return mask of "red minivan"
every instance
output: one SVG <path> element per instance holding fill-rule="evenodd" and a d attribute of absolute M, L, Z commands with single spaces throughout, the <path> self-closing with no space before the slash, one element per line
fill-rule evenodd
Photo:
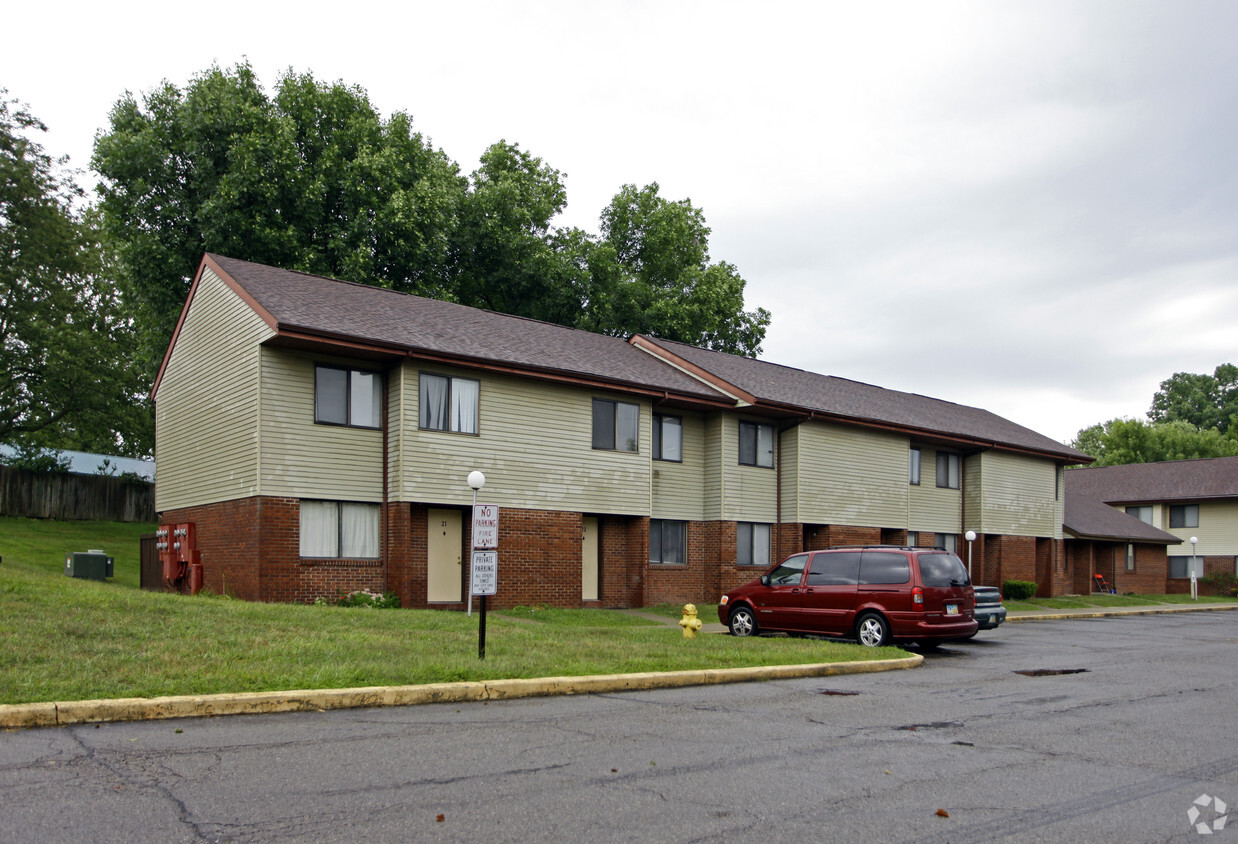
<path fill-rule="evenodd" d="M 719 618 L 735 636 L 750 636 L 765 630 L 856 638 L 864 646 L 881 646 L 896 640 L 932 644 L 971 637 L 979 627 L 974 617 L 974 593 L 965 567 L 956 555 L 941 549 L 888 546 L 848 546 L 791 555 L 754 582 L 736 588 L 722 597 L 718 610 Z"/>

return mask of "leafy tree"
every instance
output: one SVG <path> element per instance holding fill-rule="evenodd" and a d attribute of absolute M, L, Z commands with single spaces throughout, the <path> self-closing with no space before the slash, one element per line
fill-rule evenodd
<path fill-rule="evenodd" d="M 1184 421 L 1200 429 L 1215 429 L 1223 433 L 1228 432 L 1238 412 L 1238 367 L 1231 363 L 1218 365 L 1213 375 L 1179 372 L 1163 382 L 1154 397 L 1148 416 L 1154 423 Z"/>
<path fill-rule="evenodd" d="M 626 185 L 602 214 L 602 236 L 551 225 L 567 202 L 561 173 L 516 145 L 501 141 L 484 152 L 478 169 L 466 180 L 452 161 L 428 145 L 404 113 L 381 119 L 361 88 L 317 82 L 310 74 L 285 73 L 269 98 L 246 63 L 226 71 L 214 66 L 182 89 L 167 82 L 139 100 L 127 93 L 112 109 L 109 129 L 97 138 L 93 163 L 100 176 L 102 222 L 119 259 L 118 282 L 145 338 L 141 352 L 146 373 L 153 375 L 172 332 L 193 273 L 204 251 L 426 295 L 610 334 L 640 332 L 743 354 L 757 354 L 770 320 L 767 310 L 743 310 L 744 281 L 731 264 L 710 262 L 703 213 L 688 202 L 663 200 L 655 183 L 641 190 Z"/>
<path fill-rule="evenodd" d="M 1082 429 L 1071 446 L 1096 458 L 1095 466 L 1103 466 L 1215 457 L 1238 456 L 1238 440 L 1212 429 L 1200 430 L 1184 420 L 1156 423 L 1149 423 L 1135 419 L 1116 419 Z"/>
<path fill-rule="evenodd" d="M 566 192 L 559 172 L 517 146 L 501 141 L 491 146 L 481 157 L 481 167 L 470 176 L 470 188 L 461 205 L 454 241 L 453 267 L 456 274 L 456 297 L 464 304 L 572 326 L 580 313 L 582 272 L 574 264 L 569 242 L 556 237 L 549 224 L 566 206 Z"/>
<path fill-rule="evenodd" d="M 119 256 L 119 279 L 146 336 L 145 367 L 152 374 L 169 340 L 202 252 L 213 251 L 248 260 L 433 296 L 450 296 L 447 262 L 448 246 L 465 185 L 454 163 L 413 131 L 411 118 L 400 112 L 383 121 L 361 88 L 317 82 L 310 74 L 284 73 L 272 98 L 265 94 L 247 63 L 226 71 L 214 66 L 181 89 L 167 82 L 138 101 L 128 92 L 112 109 L 109 129 L 97 137 L 93 165 L 103 179 L 99 187 L 103 224 Z"/>
<path fill-rule="evenodd" d="M 143 424 L 142 386 L 127 356 L 132 342 L 131 324 L 121 317 L 116 290 L 103 279 L 104 263 L 93 219 L 78 212 L 81 190 L 57 173 L 64 160 L 53 160 L 29 134 L 47 128 L 15 101 L 0 99 L 0 266 L 0 436 L 0 441 L 20 446 L 19 455 L 37 455 L 41 446 L 137 455 L 150 451 L 150 426 Z"/>
<path fill-rule="evenodd" d="M 689 200 L 670 201 L 660 196 L 657 182 L 640 189 L 626 184 L 602 213 L 602 241 L 610 250 L 594 260 L 600 265 L 611 259 L 615 267 L 603 269 L 604 290 L 613 284 L 613 326 L 617 333 L 643 333 L 747 356 L 757 355 L 771 316 L 767 310 L 743 311 L 743 293 L 746 283 L 732 264 L 709 262 L 708 237 L 710 232 L 701 210 L 692 206 Z"/>

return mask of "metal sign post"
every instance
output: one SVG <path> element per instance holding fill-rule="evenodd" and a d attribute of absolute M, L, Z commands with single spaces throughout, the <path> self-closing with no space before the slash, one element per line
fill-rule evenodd
<path fill-rule="evenodd" d="M 485 659 L 486 621 L 486 597 L 497 593 L 497 551 L 474 551 L 472 554 L 470 580 L 471 584 L 471 595 L 481 596 L 481 605 L 479 627 L 479 659 Z"/>

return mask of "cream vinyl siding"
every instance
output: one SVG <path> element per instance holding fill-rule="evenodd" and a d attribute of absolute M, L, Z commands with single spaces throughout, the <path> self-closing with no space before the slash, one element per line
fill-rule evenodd
<path fill-rule="evenodd" d="M 1230 501 L 1199 502 L 1199 525 L 1194 528 L 1161 528 L 1167 532 L 1182 539 L 1182 545 L 1169 546 L 1169 555 L 1191 555 L 1190 537 L 1195 536 L 1199 541 L 1196 547 L 1199 556 L 1221 556 L 1238 555 L 1238 502 Z M 1163 525 L 1169 525 L 1169 503 L 1161 507 L 1154 507 L 1154 511 L 1163 509 Z M 1194 504 L 1197 502 L 1180 502 L 1186 504 Z"/>
<path fill-rule="evenodd" d="M 682 421 L 682 462 L 653 460 L 651 466 L 652 508 L 651 517 L 681 520 L 701 520 L 705 518 L 704 488 L 705 466 L 705 426 L 700 416 L 667 410 L 667 415 L 679 416 Z"/>
<path fill-rule="evenodd" d="M 963 530 L 960 524 L 962 504 L 962 494 L 959 489 L 939 488 L 936 484 L 936 469 L 937 451 L 927 447 L 921 447 L 921 478 L 919 486 L 910 484 L 908 475 L 909 512 L 907 528 L 914 531 L 957 534 Z M 960 483 L 965 485 L 968 481 L 968 470 L 971 466 L 971 461 L 961 457 Z M 908 470 L 910 462 L 910 454 L 908 454 Z"/>
<path fill-rule="evenodd" d="M 720 413 L 712 413 L 703 418 L 704 445 L 703 470 L 704 487 L 703 491 L 704 519 L 714 521 L 722 519 L 723 485 L 724 477 L 722 460 L 726 417 Z"/>
<path fill-rule="evenodd" d="M 274 333 L 214 272 L 204 268 L 164 373 L 156 398 L 156 459 L 158 467 L 155 508 L 161 511 L 254 496 L 258 493 L 259 344 Z"/>
<path fill-rule="evenodd" d="M 474 469 L 484 472 L 486 484 L 478 500 L 501 506 L 605 514 L 649 515 L 651 506 L 651 405 L 647 402 L 621 395 L 493 374 L 411 362 L 402 368 L 404 415 L 400 436 L 402 454 L 398 500 L 470 505 L 473 496 L 464 479 Z M 479 380 L 478 435 L 419 429 L 419 372 Z M 634 404 L 640 408 L 639 445 L 636 453 L 592 449 L 592 401 L 595 397 Z"/>
<path fill-rule="evenodd" d="M 795 515 L 799 510 L 800 504 L 799 485 L 801 453 L 801 436 L 802 424 L 784 430 L 780 435 L 782 491 L 782 509 L 783 521 L 796 521 Z"/>
<path fill-rule="evenodd" d="M 382 430 L 315 423 L 315 364 L 323 364 L 374 371 L 368 363 L 332 357 L 314 356 L 263 347 L 261 357 L 262 397 L 261 407 L 262 475 L 260 490 L 261 495 L 366 502 L 382 502 Z"/>
<path fill-rule="evenodd" d="M 1051 461 L 987 450 L 977 457 L 980 467 L 980 525 L 977 530 L 984 533 L 1057 538 L 1061 535 L 1062 501 L 1054 493 L 1057 466 Z M 967 527 L 972 528 L 972 511 L 969 506 Z"/>
<path fill-rule="evenodd" d="M 720 477 L 717 518 L 728 521 L 775 522 L 777 513 L 777 469 L 739 465 L 739 424 L 741 417 L 734 415 L 720 416 L 715 439 L 719 447 L 717 463 Z M 743 421 L 765 421 L 743 416 Z M 775 446 L 775 463 L 777 460 L 777 450 Z"/>
<path fill-rule="evenodd" d="M 810 422 L 799 426 L 798 513 L 793 516 L 784 510 L 784 521 L 797 521 L 810 524 L 834 524 L 879 527 L 903 526 L 908 518 L 908 441 L 906 437 L 842 426 Z"/>

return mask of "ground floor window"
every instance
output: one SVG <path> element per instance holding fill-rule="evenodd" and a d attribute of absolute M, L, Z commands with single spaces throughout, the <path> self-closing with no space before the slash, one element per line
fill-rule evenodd
<path fill-rule="evenodd" d="M 1135 571 L 1135 546 L 1129 542 L 1126 547 L 1125 568 L 1126 571 L 1131 572 Z"/>
<path fill-rule="evenodd" d="M 1170 579 L 1186 579 L 1191 577 L 1192 563 L 1195 573 L 1196 580 L 1203 576 L 1203 556 L 1168 556 L 1168 570 Z"/>
<path fill-rule="evenodd" d="M 738 523 L 737 528 L 737 561 L 739 565 L 766 566 L 770 564 L 770 548 L 771 526 L 767 524 L 747 523 Z"/>
<path fill-rule="evenodd" d="M 953 534 L 946 534 L 938 533 L 935 537 L 935 545 L 951 553 L 957 553 L 957 536 Z"/>
<path fill-rule="evenodd" d="M 379 558 L 380 505 L 350 502 L 301 500 L 300 504 L 300 556 L 319 558 Z"/>
<path fill-rule="evenodd" d="M 650 562 L 657 564 L 682 564 L 686 562 L 686 522 L 679 521 L 651 519 L 649 535 L 650 539 Z"/>

